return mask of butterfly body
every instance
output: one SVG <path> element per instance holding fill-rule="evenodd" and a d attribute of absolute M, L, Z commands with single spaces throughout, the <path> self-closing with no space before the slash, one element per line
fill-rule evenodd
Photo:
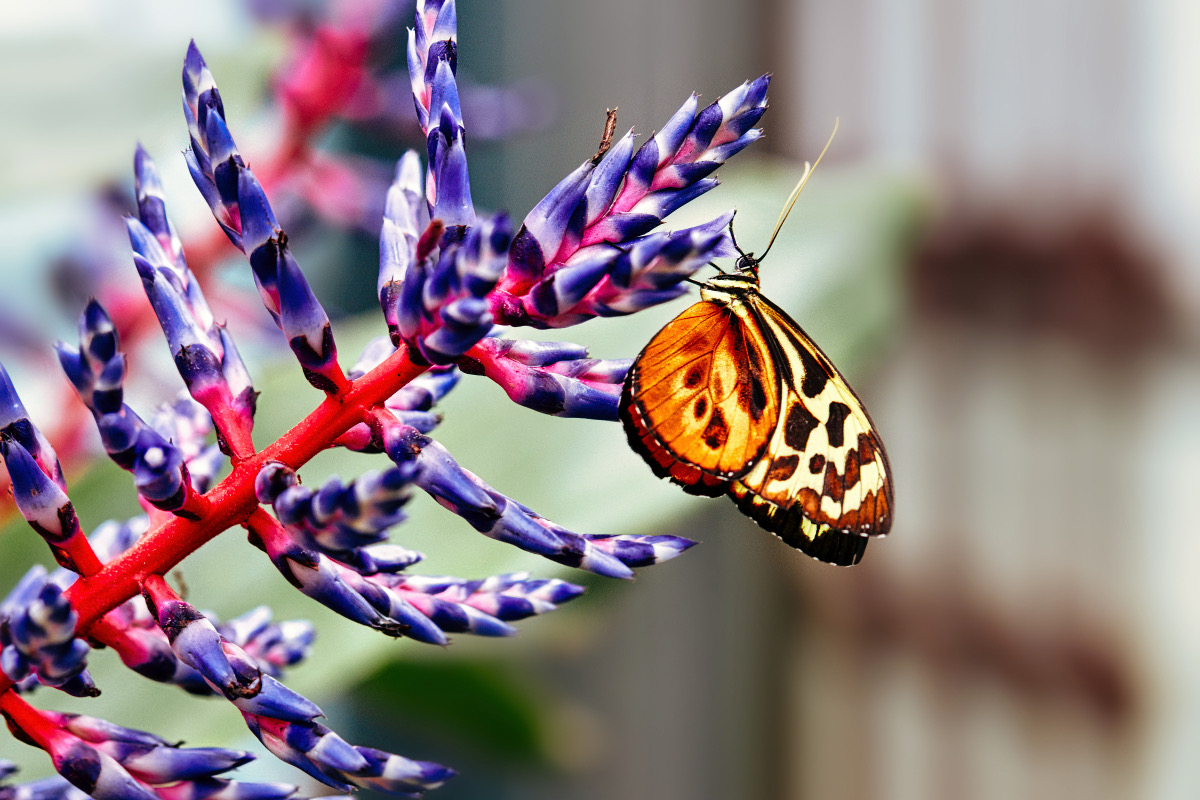
<path fill-rule="evenodd" d="M 637 357 L 626 378 L 619 410 L 630 443 L 658 476 L 668 478 L 690 493 L 709 496 L 729 495 L 746 515 L 791 545 L 818 559 L 841 565 L 858 563 L 869 536 L 886 534 L 892 523 L 893 489 L 887 458 L 874 426 L 858 398 L 828 358 L 794 320 L 760 293 L 756 259 L 743 255 L 736 272 L 716 276 L 701 287 L 701 299 L 661 329 Z"/>

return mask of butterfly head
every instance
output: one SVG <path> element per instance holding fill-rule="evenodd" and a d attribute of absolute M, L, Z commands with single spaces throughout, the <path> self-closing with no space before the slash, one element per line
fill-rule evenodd
<path fill-rule="evenodd" d="M 740 275 L 747 274 L 757 278 L 761 259 L 755 257 L 753 253 L 747 253 L 743 252 L 739 249 L 739 256 L 736 263 L 735 272 Z"/>

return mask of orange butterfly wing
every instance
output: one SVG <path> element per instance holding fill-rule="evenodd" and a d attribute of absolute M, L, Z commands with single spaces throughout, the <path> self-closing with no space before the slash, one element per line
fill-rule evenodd
<path fill-rule="evenodd" d="M 819 559 L 842 565 L 857 563 L 866 547 L 867 536 L 887 534 L 892 522 L 893 490 L 890 469 L 884 448 L 861 401 L 822 351 L 786 313 L 756 292 L 745 297 L 746 306 L 760 327 L 784 378 L 781 411 L 765 457 L 730 485 L 729 493 L 742 511 L 786 542 Z"/>
<path fill-rule="evenodd" d="M 709 281 L 699 301 L 662 329 L 635 360 L 626 379 L 619 411 L 630 443 L 659 477 L 668 477 L 690 493 L 713 496 L 727 493 L 748 517 L 811 557 L 848 566 L 861 560 L 869 536 L 886 534 L 892 521 L 893 491 L 887 456 L 864 406 L 831 362 L 792 319 L 758 292 L 756 276 L 726 275 Z"/>
<path fill-rule="evenodd" d="M 657 333 L 636 359 L 626 380 L 619 411 L 630 443 L 659 477 L 668 477 L 691 493 L 718 497 L 729 489 L 729 482 L 746 474 L 763 455 L 779 415 L 777 379 L 768 345 L 728 307 L 705 301 L 692 305 Z"/>

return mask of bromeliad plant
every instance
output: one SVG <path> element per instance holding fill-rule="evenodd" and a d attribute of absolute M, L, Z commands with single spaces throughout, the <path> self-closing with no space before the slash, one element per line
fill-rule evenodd
<path fill-rule="evenodd" d="M 125 401 L 126 364 L 115 325 L 97 301 L 80 315 L 78 344 L 58 344 L 58 361 L 95 420 L 107 455 L 131 474 L 145 515 L 104 524 L 86 536 L 72 506 L 54 448 L 34 424 L 6 373 L 0 367 L 0 447 L 20 512 L 49 545 L 60 569 L 32 568 L 0 605 L 0 709 L 15 737 L 48 753 L 63 780 L 0 789 L 0 796 L 151 798 L 269 798 L 290 796 L 295 786 L 240 783 L 217 776 L 253 758 L 250 753 L 212 748 L 190 749 L 98 719 L 38 709 L 25 699 L 39 685 L 86 697 L 99 693 L 86 667 L 92 647 L 107 646 L 136 673 L 196 694 L 224 697 L 271 753 L 341 792 L 363 787 L 409 797 L 438 786 L 453 774 L 442 766 L 350 744 L 318 721 L 321 709 L 280 682 L 282 671 L 303 659 L 314 632 L 306 622 L 272 623 L 265 608 L 222 623 L 195 610 L 163 578 L 193 551 L 222 532 L 241 526 L 291 586 L 347 618 L 391 636 L 444 645 L 450 633 L 509 636 L 515 621 L 552 610 L 583 592 L 570 582 L 512 574 L 479 579 L 416 576 L 407 570 L 423 556 L 387 540 L 415 486 L 484 535 L 569 566 L 617 579 L 679 554 L 693 542 L 666 535 L 574 533 L 500 493 L 469 471 L 429 434 L 441 418 L 431 410 L 465 373 L 493 379 L 518 404 L 552 415 L 613 421 L 627 361 L 592 360 L 578 344 L 522 341 L 498 326 L 552 328 L 638 311 L 686 292 L 685 279 L 713 257 L 731 254 L 727 215 L 688 229 L 655 233 L 664 215 L 716 185 L 712 171 L 762 134 L 753 127 L 765 109 L 765 75 L 701 110 L 694 96 L 636 152 L 632 131 L 588 160 L 556 186 L 516 228 L 505 214 L 479 214 L 471 202 L 458 84 L 455 0 L 424 0 L 409 35 L 408 62 L 417 115 L 427 141 L 425 166 L 411 151 L 400 159 L 382 223 L 378 293 L 388 333 L 371 343 L 348 374 L 339 365 L 331 322 L 310 289 L 262 188 L 235 145 L 214 79 L 194 44 L 184 59 L 183 100 L 191 142 L 185 157 L 194 180 L 228 239 L 246 254 L 263 303 L 323 401 L 279 440 L 257 449 L 252 436 L 257 393 L 228 330 L 214 319 L 172 225 L 154 163 L 140 147 L 134 157 L 137 215 L 127 220 L 134 263 L 188 392 L 143 418 Z M 391 465 L 314 489 L 302 486 L 297 469 L 330 446 L 385 456 Z"/>

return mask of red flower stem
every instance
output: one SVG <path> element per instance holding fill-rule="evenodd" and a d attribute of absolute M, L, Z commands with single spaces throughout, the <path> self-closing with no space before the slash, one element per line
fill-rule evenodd
<path fill-rule="evenodd" d="M 197 521 L 176 517 L 143 538 L 125 553 L 109 562 L 95 575 L 82 578 L 67 590 L 66 595 L 79 617 L 77 632 L 83 637 L 100 617 L 141 592 L 141 583 L 149 576 L 165 574 L 191 553 L 223 531 L 242 524 L 258 506 L 254 491 L 254 481 L 261 467 L 268 461 L 279 461 L 295 470 L 327 447 L 348 429 L 364 420 L 370 408 L 381 403 L 428 368 L 411 362 L 405 349 L 401 348 L 379 366 L 349 385 L 348 389 L 341 397 L 328 397 L 312 412 L 270 446 L 235 466 L 230 474 L 206 494 L 196 497 L 194 509 L 201 514 Z"/>
<path fill-rule="evenodd" d="M 51 549 L 59 565 L 83 575 L 95 574 L 103 567 L 102 563 L 84 534 L 81 530 L 77 530 L 73 535 L 60 544 L 52 544 Z"/>
<path fill-rule="evenodd" d="M 10 730 L 18 738 L 49 752 L 51 739 L 62 730 L 54 722 L 39 710 L 30 705 L 14 692 L 6 692 L 0 698 L 0 711 L 6 718 Z"/>
<path fill-rule="evenodd" d="M 108 616 L 104 616 L 93 622 L 88 633 L 88 638 L 111 648 L 119 655 L 124 647 L 124 643 L 128 633 L 128 629 L 116 623 Z"/>
<path fill-rule="evenodd" d="M 143 592 L 149 601 L 151 613 L 157 616 L 156 607 L 167 601 L 173 601 L 183 599 L 166 582 L 164 577 L 160 575 L 149 575 L 143 583 Z"/>

